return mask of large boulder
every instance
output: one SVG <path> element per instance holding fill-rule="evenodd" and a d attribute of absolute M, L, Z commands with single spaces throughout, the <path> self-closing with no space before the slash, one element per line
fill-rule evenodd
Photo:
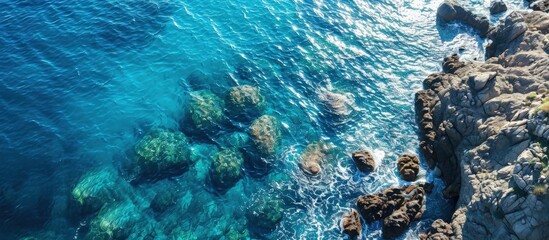
<path fill-rule="evenodd" d="M 352 158 L 355 164 L 360 171 L 365 172 L 370 172 L 374 170 L 375 166 L 375 162 L 373 157 L 371 153 L 367 151 L 363 150 L 359 150 L 352 153 Z"/>
<path fill-rule="evenodd" d="M 332 147 L 330 143 L 327 143 L 320 141 L 314 142 L 308 145 L 303 152 L 301 156 L 300 162 L 300 166 L 305 173 L 309 174 L 314 175 L 318 174 L 321 170 L 324 163 L 327 159 L 329 154 Z"/>
<path fill-rule="evenodd" d="M 360 238 L 362 230 L 362 227 L 360 217 L 358 212 L 354 208 L 350 211 L 345 213 L 342 218 L 342 223 L 343 233 L 347 234 L 351 239 L 355 239 Z"/>
<path fill-rule="evenodd" d="M 378 220 L 384 218 L 384 211 L 386 207 L 386 202 L 388 201 L 387 197 L 381 194 L 377 194 L 375 195 L 366 195 L 360 196 L 357 200 L 357 207 L 360 213 L 366 222 L 366 223 L 370 223 Z"/>
<path fill-rule="evenodd" d="M 232 187 L 242 176 L 242 172 L 243 158 L 241 153 L 237 151 L 227 149 L 219 152 L 213 157 L 213 161 L 210 168 L 210 178 L 215 186 L 221 189 Z"/>
<path fill-rule="evenodd" d="M 488 17 L 478 15 L 465 8 L 460 5 L 454 0 L 445 0 L 439 7 L 437 10 L 437 15 L 438 19 L 445 23 L 453 21 L 459 21 L 470 26 L 477 31 L 482 38 L 486 37 L 490 27 L 490 23 Z"/>
<path fill-rule="evenodd" d="M 273 116 L 268 115 L 264 115 L 254 120 L 249 128 L 249 134 L 254 144 L 255 148 L 261 156 L 267 157 L 271 156 L 275 154 L 279 146 L 281 138 L 280 124 L 278 120 Z"/>
<path fill-rule="evenodd" d="M 404 154 L 397 160 L 399 172 L 401 178 L 407 181 L 415 181 L 419 172 L 419 160 L 417 156 L 408 154 Z"/>
<path fill-rule="evenodd" d="M 224 101 L 215 95 L 215 94 L 208 90 L 199 90 L 201 91 L 190 92 L 191 99 L 189 105 L 189 118 L 192 124 L 192 127 L 200 131 L 207 133 L 213 133 L 223 128 L 223 126 L 226 122 L 226 118 L 223 112 L 224 106 Z"/>
<path fill-rule="evenodd" d="M 189 153 L 189 144 L 185 135 L 181 132 L 155 129 L 145 136 L 136 144 L 135 149 L 136 158 L 135 161 L 137 173 L 142 177 L 154 178 L 158 178 L 176 175 L 180 174 L 186 170 L 192 163 Z"/>
<path fill-rule="evenodd" d="M 241 119 L 248 120 L 261 115 L 264 110 L 265 106 L 265 100 L 258 87 L 247 85 L 242 85 L 230 88 L 227 94 L 226 101 L 226 108 L 228 115 L 236 119 Z"/>

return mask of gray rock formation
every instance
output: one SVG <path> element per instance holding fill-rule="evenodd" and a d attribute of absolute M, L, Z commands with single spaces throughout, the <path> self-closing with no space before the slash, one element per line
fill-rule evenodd
<path fill-rule="evenodd" d="M 486 37 L 490 26 L 489 21 L 487 17 L 475 14 L 461 6 L 454 0 L 445 0 L 443 4 L 441 4 L 437 10 L 437 15 L 438 19 L 444 23 L 455 21 L 459 21 L 465 24 L 470 26 L 477 31 L 482 38 Z"/>
<path fill-rule="evenodd" d="M 548 164 L 549 122 L 549 100 L 547 96 L 549 85 L 549 14 L 539 11 L 530 12 L 514 12 L 487 34 L 492 41 L 486 52 L 487 61 L 483 63 L 478 62 L 462 63 L 457 56 L 445 59 L 445 64 L 452 65 L 443 72 L 430 75 L 424 82 L 424 89 L 416 93 L 416 107 L 421 135 L 421 150 L 430 167 L 438 167 L 447 186 L 444 192 L 446 196 L 459 198 L 451 223 L 452 233 L 456 239 L 549 239 L 549 195 L 547 191 Z M 433 234 L 439 234 L 437 229 Z"/>

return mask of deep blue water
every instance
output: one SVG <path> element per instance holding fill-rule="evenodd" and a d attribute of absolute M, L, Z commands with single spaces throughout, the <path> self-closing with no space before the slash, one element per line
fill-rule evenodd
<path fill-rule="evenodd" d="M 40 239 L 84 239 L 95 214 L 78 214 L 71 192 L 82 177 L 91 172 L 104 171 L 117 182 L 116 187 L 131 200 L 113 203 L 134 217 L 135 229 L 130 229 L 130 238 L 144 239 L 143 231 L 153 232 L 154 239 L 190 239 L 221 238 L 229 229 L 246 224 L 245 210 L 268 193 L 278 193 L 285 202 L 282 220 L 271 233 L 250 233 L 253 238 L 288 239 L 330 239 L 345 238 L 339 227 L 340 215 L 353 207 L 359 195 L 378 191 L 390 186 L 406 184 L 397 176 L 396 157 L 405 152 L 418 153 L 413 97 L 425 76 L 440 69 L 440 59 L 465 45 L 464 58 L 481 57 L 483 40 L 478 39 L 464 26 L 436 27 L 435 16 L 440 0 L 355 1 L 309 0 L 216 1 L 212 0 L 60 1 L 33 0 L 29 1 L 0 1 L 0 216 L 0 239 L 13 239 L 33 235 Z M 216 192 L 209 187 L 207 174 L 217 137 L 232 131 L 246 132 L 247 124 L 240 124 L 208 138 L 189 136 L 198 161 L 186 173 L 167 179 L 129 185 L 132 176 L 125 168 L 132 158 L 134 145 L 153 128 L 185 130 L 181 123 L 188 109 L 190 92 L 207 88 L 222 98 L 230 87 L 246 84 L 258 87 L 266 98 L 266 113 L 277 117 L 282 124 L 282 144 L 273 164 L 265 173 L 258 175 L 246 170 L 242 179 L 225 193 Z M 320 177 L 308 177 L 298 166 L 300 156 L 307 144 L 320 139 L 334 143 L 338 150 L 336 160 L 325 165 Z M 413 224 L 403 237 L 413 239 L 436 218 L 448 218 L 452 207 L 440 194 L 441 182 L 437 180 L 437 190 L 429 196 L 423 220 Z M 352 101 L 350 116 L 342 121 L 337 121 L 323 110 L 320 97 L 325 90 L 343 93 Z M 379 168 L 367 176 L 357 170 L 349 156 L 356 149 L 366 149 L 374 152 Z M 147 207 L 156 194 L 167 189 L 177 193 L 177 204 L 162 214 L 156 214 Z M 380 238 L 380 223 L 364 226 L 364 238 Z M 486 15 L 483 0 L 468 4 Z M 434 179 L 423 167 L 418 182 Z M 522 2 L 509 0 L 510 9 L 522 8 Z"/>

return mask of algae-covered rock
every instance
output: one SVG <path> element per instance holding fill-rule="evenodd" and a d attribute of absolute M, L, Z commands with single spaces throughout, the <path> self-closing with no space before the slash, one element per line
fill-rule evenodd
<path fill-rule="evenodd" d="M 252 122 L 251 126 L 249 128 L 249 133 L 252 140 L 257 150 L 260 155 L 265 156 L 270 156 L 276 153 L 276 151 L 280 143 L 281 131 L 280 133 L 279 121 L 273 116 L 267 115 L 263 115 Z"/>
<path fill-rule="evenodd" d="M 173 175 L 181 173 L 192 164 L 191 158 L 189 156 L 189 145 L 186 136 L 182 133 L 177 131 L 173 132 L 165 130 L 153 130 L 153 131 L 141 139 L 135 147 L 136 159 L 139 174 L 143 176 L 147 176 L 151 175 L 156 177 L 166 175 Z"/>
<path fill-rule="evenodd" d="M 264 98 L 260 92 L 259 88 L 253 86 L 247 85 L 232 87 L 228 92 L 226 99 L 227 109 L 227 113 L 232 117 L 236 118 L 249 119 L 261 115 L 265 107 L 265 103 Z"/>
<path fill-rule="evenodd" d="M 252 203 L 250 207 L 247 209 L 246 216 L 249 224 L 250 224 L 257 229 L 263 231 L 271 231 L 275 229 L 277 224 L 282 220 L 283 216 L 283 201 L 278 196 L 272 195 L 261 195 L 256 201 Z"/>
<path fill-rule="evenodd" d="M 219 130 L 224 123 L 226 119 L 223 113 L 224 105 L 223 100 L 218 97 L 210 91 L 205 90 L 201 90 L 190 93 L 191 97 L 189 108 L 189 116 L 192 123 L 197 129 L 203 131 L 207 133 L 211 133 Z"/>
<path fill-rule="evenodd" d="M 319 142 L 314 142 L 308 145 L 303 152 L 301 156 L 300 162 L 300 166 L 305 173 L 309 174 L 314 175 L 318 174 L 321 170 L 322 166 L 326 160 L 333 146 L 329 143 L 318 141 Z"/>
<path fill-rule="evenodd" d="M 241 178 L 242 173 L 242 169 L 243 159 L 242 154 L 233 150 L 227 149 L 219 152 L 215 155 L 212 163 L 210 169 L 210 177 L 214 185 L 218 187 L 225 188 L 231 187 L 233 185 Z"/>
<path fill-rule="evenodd" d="M 109 169 L 101 169 L 99 170 L 91 171 L 83 176 L 71 192 L 73 199 L 77 202 L 83 213 L 89 213 L 97 211 L 106 204 L 116 202 L 124 198 L 123 194 L 130 190 L 127 182 L 126 182 L 117 175 L 116 171 Z"/>
<path fill-rule="evenodd" d="M 124 239 L 129 238 L 141 217 L 142 217 L 139 210 L 133 203 L 127 201 L 120 204 L 116 204 L 110 205 L 102 209 L 96 217 L 96 218 L 92 220 L 89 233 L 86 235 L 86 239 L 91 240 Z"/>

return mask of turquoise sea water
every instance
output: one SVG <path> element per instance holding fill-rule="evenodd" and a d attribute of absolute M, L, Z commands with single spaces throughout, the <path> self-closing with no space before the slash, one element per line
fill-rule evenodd
<path fill-rule="evenodd" d="M 310 0 L 298 1 L 268 0 L 256 1 L 234 0 L 229 1 L 203 0 L 71 1 L 0 1 L 0 190 L 1 240 L 35 235 L 38 239 L 83 239 L 97 218 L 112 215 L 132 239 L 218 239 L 234 235 L 273 239 L 344 239 L 339 226 L 340 216 L 354 206 L 358 195 L 379 191 L 393 185 L 408 184 L 397 177 L 396 158 L 406 152 L 419 153 L 412 96 L 425 76 L 440 69 L 440 59 L 464 46 L 464 58 L 482 57 L 482 41 L 476 38 L 463 26 L 436 27 L 435 14 L 441 0 L 351 1 Z M 258 87 L 266 99 L 266 112 L 281 121 L 282 142 L 278 152 L 267 169 L 259 173 L 245 167 L 242 179 L 224 193 L 212 188 L 208 175 L 212 155 L 223 146 L 222 137 L 235 131 L 245 133 L 249 123 L 233 122 L 230 127 L 206 136 L 188 134 L 183 120 L 187 114 L 191 92 L 208 89 L 223 99 L 229 87 L 248 84 Z M 134 157 L 134 145 L 154 128 L 187 132 L 196 162 L 187 172 L 165 179 L 129 184 L 134 177 L 127 167 Z M 97 213 L 82 214 L 72 193 L 79 180 L 92 173 L 99 173 L 93 177 L 106 180 L 120 198 Z M 256 231 L 254 224 L 245 218 L 249 207 L 268 196 L 276 196 L 282 200 L 282 221 L 271 231 Z M 299 166 L 300 155 L 308 144 L 320 140 L 331 142 L 337 149 L 335 160 L 324 165 L 322 173 L 316 177 L 305 175 Z M 448 218 L 453 206 L 441 197 L 441 182 L 435 179 L 438 188 L 427 199 L 427 209 L 421 221 L 414 223 L 403 237 L 413 239 L 436 218 Z M 321 95 L 327 91 L 342 93 L 349 99 L 349 116 L 343 119 L 334 119 L 322 106 Z M 367 175 L 360 173 L 350 159 L 350 152 L 366 148 L 374 153 L 379 168 Z M 173 193 L 175 203 L 162 213 L 155 212 L 149 207 L 155 196 L 167 192 Z M 363 236 L 368 239 L 381 237 L 381 223 L 365 226 Z M 418 182 L 434 179 L 423 167 Z M 512 9 L 523 8 L 521 1 L 508 1 Z M 484 1 L 470 3 L 471 8 L 483 8 Z"/>

